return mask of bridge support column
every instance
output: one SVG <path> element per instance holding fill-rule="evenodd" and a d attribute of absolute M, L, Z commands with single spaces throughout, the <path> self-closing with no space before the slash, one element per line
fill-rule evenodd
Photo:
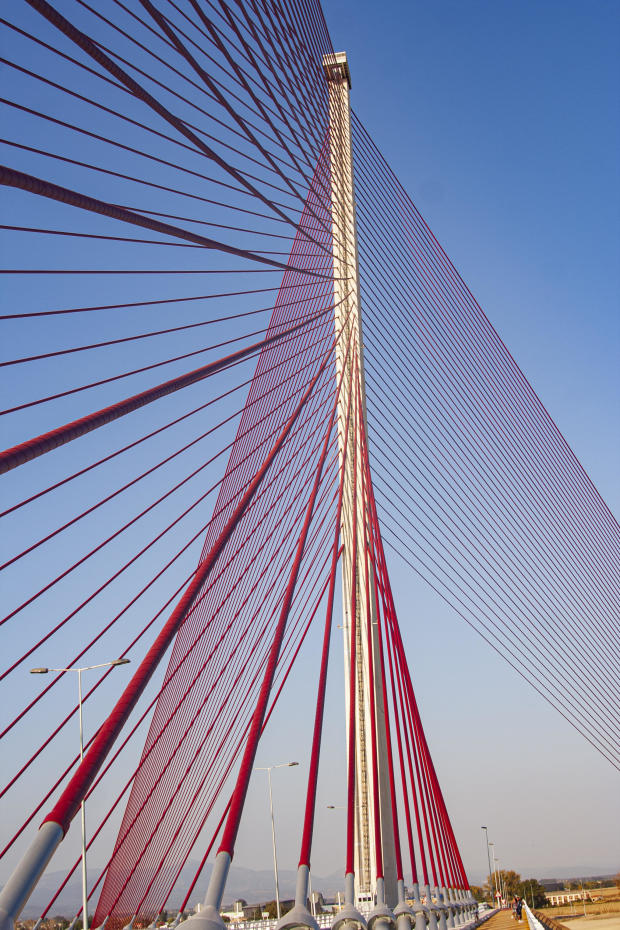
<path fill-rule="evenodd" d="M 444 911 L 446 914 L 446 923 L 449 930 L 454 930 L 455 924 L 453 907 L 446 887 L 444 886 L 441 892 L 444 907 Z"/>
<path fill-rule="evenodd" d="M 57 823 L 50 821 L 46 821 L 42 825 L 26 853 L 6 883 L 0 894 L 0 930 L 13 930 L 14 925 L 22 909 L 64 835 L 62 827 Z"/>
<path fill-rule="evenodd" d="M 337 915 L 332 925 L 332 930 L 366 930 L 366 922 L 362 915 L 355 907 L 355 878 L 353 873 L 348 873 L 345 877 L 345 902 L 344 906 Z"/>
<path fill-rule="evenodd" d="M 407 904 L 405 896 L 405 887 L 403 879 L 399 879 L 397 883 L 398 891 L 398 903 L 394 910 L 394 916 L 396 920 L 396 926 L 397 930 L 412 930 L 415 925 L 415 915 L 413 911 Z"/>
<path fill-rule="evenodd" d="M 280 917 L 276 926 L 276 930 L 294 930 L 294 928 L 307 928 L 307 930 L 319 930 L 319 924 L 307 908 L 307 904 L 309 881 L 309 869 L 307 865 L 299 865 L 297 874 L 295 900 L 295 905 L 292 910 Z"/>
<path fill-rule="evenodd" d="M 437 915 L 437 921 L 439 930 L 447 930 L 448 927 L 446 914 L 450 912 L 446 905 L 437 885 L 435 891 L 436 899 L 437 903 L 436 907 Z"/>
<path fill-rule="evenodd" d="M 429 884 L 428 883 L 424 885 L 424 890 L 426 901 L 426 907 L 428 911 L 428 926 L 429 930 L 439 930 L 438 917 L 439 909 L 433 902 Z"/>
<path fill-rule="evenodd" d="M 426 930 L 429 912 L 421 902 L 419 888 L 419 884 L 415 882 L 412 889 L 414 902 L 412 910 L 415 916 L 415 930 Z"/>
<path fill-rule="evenodd" d="M 376 883 L 376 903 L 368 918 L 368 930 L 395 930 L 396 924 L 394 915 L 385 902 L 385 887 L 383 878 L 377 878 Z"/>
<path fill-rule="evenodd" d="M 187 930 L 226 930 L 226 925 L 220 914 L 223 896 L 231 862 L 231 854 L 221 849 L 216 856 L 203 906 L 199 913 L 193 915 L 183 924 Z"/>
<path fill-rule="evenodd" d="M 329 89 L 329 133 L 332 212 L 335 321 L 336 332 L 342 334 L 336 349 L 337 378 L 343 374 L 343 387 L 339 396 L 339 446 L 341 467 L 346 446 L 348 451 L 343 477 L 343 501 L 341 521 L 345 672 L 345 693 L 347 727 L 349 722 L 350 629 L 351 593 L 356 590 L 356 714 L 355 877 L 357 894 L 377 894 L 377 873 L 374 839 L 375 816 L 380 816 L 386 904 L 393 908 L 397 902 L 395 853 L 387 763 L 387 752 L 382 684 L 378 647 L 377 608 L 375 601 L 372 567 L 368 566 L 370 603 L 366 599 L 366 536 L 369 521 L 362 500 L 362 463 L 360 430 L 355 429 L 358 399 L 365 432 L 366 412 L 363 350 L 349 94 L 350 76 L 346 53 L 325 54 L 323 63 Z M 374 812 L 372 800 L 372 748 L 370 744 L 372 705 L 375 712 L 380 802 L 378 812 Z M 354 486 L 361 490 L 356 496 L 357 556 L 356 565 L 352 566 Z M 344 432 L 351 395 L 354 400 L 347 444 Z M 366 636 L 367 609 L 371 615 L 372 643 Z M 345 354 L 350 336 L 353 349 L 345 363 Z M 369 685 L 369 668 L 373 670 L 373 694 Z"/>

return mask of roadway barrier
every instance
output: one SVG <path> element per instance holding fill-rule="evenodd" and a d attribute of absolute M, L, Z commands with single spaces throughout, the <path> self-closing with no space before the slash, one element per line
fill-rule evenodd
<path fill-rule="evenodd" d="M 227 925 L 228 930 L 276 930 L 277 920 L 275 917 L 270 919 L 249 920 L 237 921 L 231 920 Z M 495 908 L 480 914 L 475 921 L 470 921 L 458 929 L 460 930 L 475 930 L 490 918 L 499 912 L 499 909 Z M 320 930 L 329 930 L 333 923 L 335 914 L 331 912 L 317 913 L 316 918 Z M 536 930 L 544 930 L 544 928 L 536 928 Z"/>
<path fill-rule="evenodd" d="M 530 930 L 568 930 L 567 926 L 536 910 L 532 911 L 527 904 L 523 903 L 526 914 Z"/>

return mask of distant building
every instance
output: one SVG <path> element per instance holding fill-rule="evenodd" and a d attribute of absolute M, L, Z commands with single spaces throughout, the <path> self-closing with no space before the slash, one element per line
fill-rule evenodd
<path fill-rule="evenodd" d="M 248 907 L 247 902 L 243 899 L 237 899 L 230 909 L 222 911 L 222 916 L 227 918 L 232 921 L 244 920 L 247 916 L 245 912 Z M 249 910 L 254 911 L 254 906 Z"/>
<path fill-rule="evenodd" d="M 546 892 L 545 896 L 551 906 L 563 905 L 577 901 L 588 900 L 592 900 L 592 896 L 589 890 L 579 890 L 577 891 L 562 891 Z"/>

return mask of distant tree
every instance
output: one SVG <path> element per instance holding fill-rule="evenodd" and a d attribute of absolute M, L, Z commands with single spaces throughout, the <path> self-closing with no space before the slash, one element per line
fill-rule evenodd
<path fill-rule="evenodd" d="M 476 900 L 476 901 L 481 902 L 484 900 L 485 896 L 484 889 L 480 886 L 475 886 L 471 885 L 470 888 L 472 894 Z"/>
<path fill-rule="evenodd" d="M 535 908 L 540 908 L 546 906 L 547 902 L 544 886 L 536 878 L 525 879 L 520 883 L 520 887 L 516 894 L 525 899 L 529 905 Z"/>
<path fill-rule="evenodd" d="M 488 879 L 484 888 L 485 894 L 493 898 L 495 893 L 495 882 L 499 880 L 500 889 L 505 891 L 507 900 L 511 900 L 515 894 L 519 894 L 519 888 L 521 880 L 521 876 L 513 870 L 498 870 L 496 879 L 492 874 Z"/>
<path fill-rule="evenodd" d="M 269 917 L 273 919 L 277 917 L 277 905 L 275 899 L 268 902 L 263 906 L 262 911 L 268 913 Z M 294 901 L 280 901 L 280 913 L 283 915 L 290 911 L 294 905 Z"/>
<path fill-rule="evenodd" d="M 512 870 L 499 870 L 508 900 L 511 900 L 516 894 L 520 896 L 521 875 Z"/>
<path fill-rule="evenodd" d="M 493 876 L 489 876 L 483 887 L 483 891 L 485 896 L 487 900 L 493 901 L 495 893 L 495 882 Z"/>
<path fill-rule="evenodd" d="M 616 874 L 615 878 L 615 882 L 616 886 L 620 892 L 620 871 Z"/>

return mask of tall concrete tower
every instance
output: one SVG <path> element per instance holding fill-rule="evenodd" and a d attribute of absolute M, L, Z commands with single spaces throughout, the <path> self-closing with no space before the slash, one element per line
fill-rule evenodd
<path fill-rule="evenodd" d="M 397 899 L 396 870 L 390 794 L 386 758 L 385 714 L 378 649 L 377 611 L 371 565 L 366 563 L 366 539 L 369 531 L 362 493 L 361 429 L 366 435 L 366 409 L 363 346 L 349 95 L 351 84 L 346 52 L 325 55 L 323 62 L 329 90 L 329 136 L 332 204 L 335 329 L 340 336 L 336 350 L 337 377 L 344 376 L 339 398 L 339 447 L 341 469 L 346 447 L 341 525 L 342 555 L 343 619 L 347 729 L 349 725 L 351 657 L 351 610 L 353 585 L 356 591 L 355 654 L 355 730 L 356 752 L 355 839 L 355 887 L 358 901 L 368 899 L 376 892 L 375 817 L 372 788 L 371 705 L 375 707 L 382 844 L 386 902 L 393 907 Z M 369 603 L 366 594 L 366 572 L 370 572 Z M 370 638 L 367 631 L 367 610 L 372 621 Z M 345 434 L 349 408 L 348 440 Z M 354 548 L 357 554 L 353 565 Z"/>

